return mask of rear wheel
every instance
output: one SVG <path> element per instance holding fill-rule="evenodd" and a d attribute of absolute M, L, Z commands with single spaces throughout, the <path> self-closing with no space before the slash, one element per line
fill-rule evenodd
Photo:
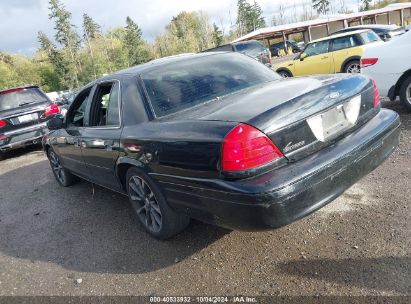
<path fill-rule="evenodd" d="M 60 161 L 57 155 L 52 149 L 53 148 L 49 148 L 48 153 L 47 153 L 51 168 L 52 168 L 53 174 L 60 185 L 64 187 L 68 187 L 76 182 L 78 178 L 75 176 L 61 165 Z"/>
<path fill-rule="evenodd" d="M 281 70 L 277 72 L 281 77 L 286 78 L 292 77 L 291 73 L 287 71 L 283 70 Z"/>
<path fill-rule="evenodd" d="M 399 95 L 400 95 L 400 99 L 404 106 L 410 111 L 411 111 L 411 76 L 407 78 L 406 78 L 401 85 Z"/>
<path fill-rule="evenodd" d="M 360 67 L 360 62 L 357 60 L 353 60 L 349 62 L 348 62 L 345 67 L 344 72 L 347 73 L 359 73 L 361 72 Z"/>
<path fill-rule="evenodd" d="M 135 213 L 140 222 L 148 233 L 154 237 L 162 240 L 167 239 L 177 234 L 188 226 L 190 219 L 187 215 L 177 213 L 169 207 L 163 194 L 158 186 L 152 181 L 150 177 L 141 170 L 133 167 L 127 171 L 126 179 L 128 196 Z"/>

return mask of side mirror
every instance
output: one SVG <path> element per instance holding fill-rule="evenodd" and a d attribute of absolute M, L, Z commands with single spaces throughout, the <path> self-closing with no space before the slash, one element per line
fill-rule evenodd
<path fill-rule="evenodd" d="M 308 55 L 305 53 L 301 53 L 300 57 L 300 61 L 303 61 Z"/>
<path fill-rule="evenodd" d="M 47 121 L 47 126 L 49 130 L 57 130 L 62 128 L 63 126 L 63 122 L 64 118 L 61 114 L 57 114 L 53 116 Z"/>

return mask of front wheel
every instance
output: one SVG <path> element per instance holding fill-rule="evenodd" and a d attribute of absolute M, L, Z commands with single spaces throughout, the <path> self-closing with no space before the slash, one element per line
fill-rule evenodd
<path fill-rule="evenodd" d="M 277 72 L 281 77 L 286 78 L 292 77 L 291 73 L 287 71 L 283 70 Z"/>
<path fill-rule="evenodd" d="M 77 177 L 75 176 L 69 171 L 62 166 L 59 158 L 56 153 L 51 149 L 53 148 L 49 148 L 47 155 L 54 175 L 57 181 L 61 186 L 66 187 L 67 187 L 73 184 L 77 181 Z"/>
<path fill-rule="evenodd" d="M 409 76 L 409 77 L 405 79 L 401 85 L 399 94 L 400 96 L 400 100 L 406 108 L 410 111 L 411 111 L 411 76 Z"/>
<path fill-rule="evenodd" d="M 190 219 L 187 215 L 181 214 L 176 212 L 168 206 L 166 200 L 159 187 L 152 181 L 150 177 L 141 170 L 133 167 L 128 170 L 126 176 L 127 186 L 127 190 L 130 202 L 135 213 L 140 222 L 148 233 L 157 239 L 164 240 L 176 235 L 188 226 Z"/>
<path fill-rule="evenodd" d="M 348 62 L 345 67 L 344 72 L 347 73 L 354 73 L 354 74 L 362 72 L 361 71 L 360 66 L 360 62 L 358 60 L 355 60 Z"/>

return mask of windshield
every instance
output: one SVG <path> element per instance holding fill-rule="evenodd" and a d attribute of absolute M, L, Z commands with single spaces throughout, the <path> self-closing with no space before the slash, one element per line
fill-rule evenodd
<path fill-rule="evenodd" d="M 279 75 L 259 62 L 241 54 L 231 53 L 226 53 L 200 57 L 190 58 L 158 67 L 141 75 L 145 87 L 156 116 L 159 117 L 173 113 L 192 107 L 201 103 L 215 99 L 234 92 L 266 82 L 281 79 Z"/>
<path fill-rule="evenodd" d="M 23 89 L 14 89 L 6 91 L 0 92 L 0 111 L 2 111 L 17 108 L 20 106 L 48 101 L 47 96 L 40 91 L 39 89 L 35 88 L 25 88 Z"/>
<path fill-rule="evenodd" d="M 236 51 L 247 55 L 256 57 L 257 56 L 261 53 L 265 51 L 265 47 L 260 43 L 256 41 L 251 41 L 253 42 L 249 42 L 239 43 L 235 44 Z"/>
<path fill-rule="evenodd" d="M 372 42 L 379 41 L 381 40 L 377 34 L 373 31 L 368 31 L 366 32 L 360 33 L 361 37 L 363 40 L 365 44 L 367 44 Z"/>

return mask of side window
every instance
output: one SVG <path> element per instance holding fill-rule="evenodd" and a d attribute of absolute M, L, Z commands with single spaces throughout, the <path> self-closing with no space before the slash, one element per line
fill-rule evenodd
<path fill-rule="evenodd" d="M 357 46 L 356 40 L 355 40 L 353 36 L 345 36 L 347 37 L 342 37 L 334 39 L 333 42 L 332 50 L 335 51 L 336 51 L 353 47 Z"/>
<path fill-rule="evenodd" d="M 319 55 L 325 53 L 327 53 L 329 48 L 329 40 L 325 40 L 327 41 L 321 41 L 312 43 L 308 45 L 304 51 L 307 55 L 308 56 L 312 56 Z"/>
<path fill-rule="evenodd" d="M 84 119 L 85 111 L 89 97 L 90 91 L 91 91 L 91 87 L 90 87 L 79 93 L 74 100 L 68 114 L 67 121 L 67 125 L 70 126 L 82 127 L 84 123 Z"/>
<path fill-rule="evenodd" d="M 99 84 L 96 89 L 90 111 L 90 127 L 97 126 L 120 126 L 119 91 L 119 84 L 116 80 L 115 82 L 110 82 Z"/>

